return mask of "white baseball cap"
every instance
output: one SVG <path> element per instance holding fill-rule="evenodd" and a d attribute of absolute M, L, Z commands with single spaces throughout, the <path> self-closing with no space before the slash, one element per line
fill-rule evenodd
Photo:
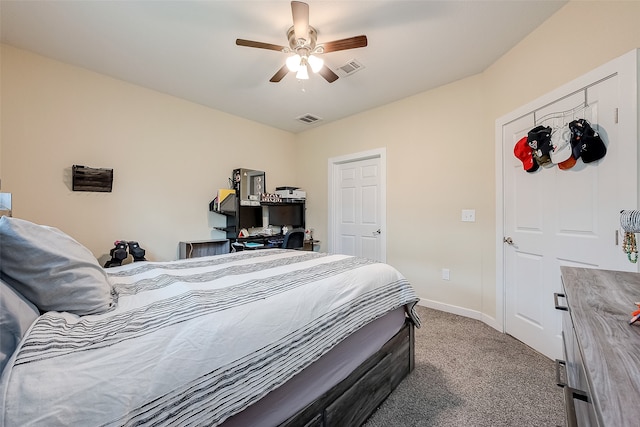
<path fill-rule="evenodd" d="M 572 148 L 570 144 L 571 132 L 568 126 L 562 126 L 564 127 L 553 130 L 551 137 L 552 150 L 550 152 L 551 161 L 555 164 L 559 164 L 569 159 L 572 155 Z"/>

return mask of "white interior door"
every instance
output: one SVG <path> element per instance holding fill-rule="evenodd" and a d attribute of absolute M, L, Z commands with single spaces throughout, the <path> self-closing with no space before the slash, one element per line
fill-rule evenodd
<path fill-rule="evenodd" d="M 635 168 L 628 168 L 624 157 L 636 151 L 626 152 L 630 143 L 620 136 L 617 112 L 620 104 L 619 77 L 614 75 L 574 92 L 503 125 L 502 130 L 504 168 L 504 231 L 507 241 L 504 248 L 505 314 L 505 331 L 551 358 L 562 358 L 560 313 L 554 309 L 552 295 L 561 290 L 560 265 L 621 270 L 635 270 L 636 266 L 628 262 L 619 245 L 619 211 L 635 207 L 637 187 Z M 580 159 L 572 169 L 562 170 L 555 166 L 527 173 L 513 153 L 514 144 L 536 125 L 560 127 L 577 118 L 586 118 L 601 135 L 607 146 L 607 156 L 596 162 L 584 164 Z M 620 182 L 629 184 L 624 188 L 620 188 Z"/>
<path fill-rule="evenodd" d="M 330 160 L 331 191 L 330 216 L 330 251 L 333 252 L 364 257 L 383 262 L 386 262 L 386 241 L 384 232 L 385 224 L 385 193 L 384 186 L 385 178 L 384 157 L 378 152 L 350 156 L 352 157 Z"/>

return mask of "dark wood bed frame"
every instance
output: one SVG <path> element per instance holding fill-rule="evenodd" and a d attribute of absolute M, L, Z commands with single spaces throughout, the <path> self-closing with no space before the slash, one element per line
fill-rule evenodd
<path fill-rule="evenodd" d="M 367 360 L 342 381 L 299 412 L 280 425 L 280 427 L 328 427 L 361 426 L 397 386 L 414 369 L 414 325 L 408 318 L 402 329 L 393 337 L 376 353 Z"/>

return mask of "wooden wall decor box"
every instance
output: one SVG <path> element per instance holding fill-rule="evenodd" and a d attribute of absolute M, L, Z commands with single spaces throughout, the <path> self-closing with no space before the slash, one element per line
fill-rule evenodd
<path fill-rule="evenodd" d="M 113 169 L 95 168 L 91 168 L 80 165 L 73 165 L 72 170 L 72 191 L 105 192 L 112 192 L 113 174 Z"/>

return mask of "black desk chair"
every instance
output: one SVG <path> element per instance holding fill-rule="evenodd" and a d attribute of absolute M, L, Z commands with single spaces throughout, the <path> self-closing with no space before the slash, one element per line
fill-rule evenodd
<path fill-rule="evenodd" d="M 305 230 L 302 228 L 297 228 L 290 231 L 285 234 L 282 246 L 283 249 L 298 249 L 303 247 L 304 245 Z"/>

